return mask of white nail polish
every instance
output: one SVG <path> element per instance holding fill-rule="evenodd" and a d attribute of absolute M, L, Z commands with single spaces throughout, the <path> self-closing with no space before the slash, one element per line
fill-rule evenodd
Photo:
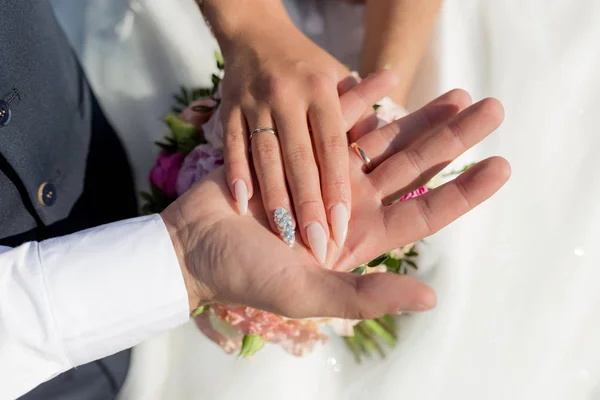
<path fill-rule="evenodd" d="M 274 221 L 279 231 L 280 235 L 282 239 L 289 247 L 293 248 L 295 244 L 295 226 L 290 212 L 285 208 L 277 208 L 274 213 Z"/>
<path fill-rule="evenodd" d="M 308 225 L 306 229 L 307 236 L 309 244 L 314 255 L 317 260 L 320 264 L 324 264 L 326 258 L 327 250 L 327 238 L 325 232 L 323 228 L 319 223 L 313 222 Z"/>
<path fill-rule="evenodd" d="M 246 184 L 243 180 L 239 180 L 234 183 L 234 188 L 238 211 L 242 215 L 247 214 L 248 208 L 248 192 Z"/>
<path fill-rule="evenodd" d="M 342 247 L 346 239 L 348 231 L 348 226 L 349 218 L 348 211 L 346 207 L 343 203 L 339 203 L 332 207 L 330 211 L 330 215 L 332 228 L 335 240 L 338 246 L 338 247 Z"/>

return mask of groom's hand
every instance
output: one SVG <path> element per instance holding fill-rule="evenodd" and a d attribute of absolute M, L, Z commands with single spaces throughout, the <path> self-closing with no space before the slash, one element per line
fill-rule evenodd
<path fill-rule="evenodd" d="M 487 199 L 505 183 L 511 171 L 508 164 L 503 158 L 492 158 L 479 163 L 454 180 L 419 197 L 404 202 L 389 204 L 391 200 L 425 183 L 451 161 L 495 130 L 503 118 L 502 105 L 494 99 L 485 99 L 465 109 L 471 102 L 465 91 L 455 90 L 444 95 L 412 114 L 362 137 L 357 143 L 372 160 L 374 169 L 368 173 L 359 157 L 349 148 L 352 204 L 349 232 L 343 248 L 338 248 L 333 240 L 329 242 L 327 265 L 332 271 L 319 266 L 309 250 L 299 244 L 292 250 L 273 234 L 259 196 L 253 196 L 247 216 L 239 216 L 230 197 L 223 170 L 218 169 L 166 209 L 162 215 L 172 237 L 188 287 L 191 307 L 213 301 L 242 304 L 292 317 L 329 316 L 363 319 L 400 311 L 417 311 L 429 309 L 435 305 L 435 294 L 427 286 L 411 278 L 394 274 L 355 275 L 346 272 L 387 251 L 431 235 Z M 360 117 L 368 104 L 373 104 L 367 93 L 376 92 L 377 82 L 367 81 L 343 96 L 341 100 L 350 111 L 346 116 L 348 122 Z"/>

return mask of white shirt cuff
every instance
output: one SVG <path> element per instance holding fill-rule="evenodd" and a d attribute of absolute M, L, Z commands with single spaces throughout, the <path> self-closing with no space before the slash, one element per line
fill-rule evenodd
<path fill-rule="evenodd" d="M 70 235 L 45 241 L 39 244 L 39 255 L 45 279 L 49 302 L 66 357 L 74 367 L 95 360 L 133 346 L 155 335 L 184 323 L 189 319 L 189 307 L 187 293 L 177 258 L 169 235 L 162 219 L 158 214 L 111 224 Z"/>

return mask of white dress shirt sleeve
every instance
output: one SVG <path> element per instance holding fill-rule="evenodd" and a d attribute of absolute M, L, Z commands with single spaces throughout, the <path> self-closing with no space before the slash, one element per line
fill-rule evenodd
<path fill-rule="evenodd" d="M 186 322 L 190 318 L 187 294 L 177 258 L 170 237 L 160 215 L 152 215 L 111 224 L 41 242 L 28 242 L 16 248 L 0 247 L 0 398 L 16 398 L 31 390 L 36 386 L 71 368 L 115 353 L 133 346 L 159 333 Z"/>

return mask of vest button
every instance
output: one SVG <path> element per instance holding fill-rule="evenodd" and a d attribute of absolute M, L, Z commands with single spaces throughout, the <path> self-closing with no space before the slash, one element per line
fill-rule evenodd
<path fill-rule="evenodd" d="M 0 126 L 5 126 L 9 124 L 11 119 L 12 113 L 8 103 L 4 100 L 0 100 Z"/>
<path fill-rule="evenodd" d="M 38 190 L 38 200 L 41 205 L 46 206 L 53 206 L 56 202 L 57 195 L 55 186 L 52 183 L 46 182 L 41 184 Z"/>

